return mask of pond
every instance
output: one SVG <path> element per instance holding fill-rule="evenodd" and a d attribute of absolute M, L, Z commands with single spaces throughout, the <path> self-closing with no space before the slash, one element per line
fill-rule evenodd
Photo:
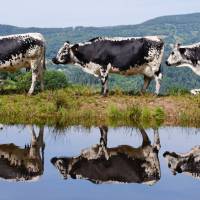
<path fill-rule="evenodd" d="M 195 199 L 200 195 L 199 186 L 200 182 L 199 178 L 200 174 L 200 145 L 200 130 L 194 128 L 172 127 L 161 127 L 158 129 L 148 129 L 129 127 L 106 127 L 106 126 L 86 128 L 79 126 L 75 126 L 60 130 L 48 127 L 24 126 L 5 126 L 0 131 L 0 181 L 1 195 L 0 199 L 4 200 L 11 199 L 27 199 L 31 200 L 40 199 L 57 199 L 61 200 L 68 199 L 134 199 L 140 200 L 153 199 L 164 199 L 182 200 Z"/>

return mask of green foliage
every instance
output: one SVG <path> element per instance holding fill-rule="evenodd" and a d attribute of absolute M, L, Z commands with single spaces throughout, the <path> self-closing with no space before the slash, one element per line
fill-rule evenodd
<path fill-rule="evenodd" d="M 162 108 L 158 107 L 154 109 L 153 113 L 153 117 L 155 121 L 156 121 L 158 126 L 160 126 L 163 122 L 164 124 L 165 116 L 166 118 L 164 110 Z"/>
<path fill-rule="evenodd" d="M 44 81 L 45 89 L 52 90 L 66 87 L 67 85 L 68 87 L 68 82 L 64 73 L 57 71 L 54 70 L 50 71 L 45 71 L 44 74 Z M 31 76 L 32 78 L 31 72 L 27 72 L 29 73 L 23 73 L 18 76 L 17 75 L 16 84 L 16 89 L 19 91 L 28 91 L 30 87 L 31 83 Z M 40 90 L 40 86 L 39 81 L 37 81 L 36 86 L 35 92 Z"/>
<path fill-rule="evenodd" d="M 133 105 L 127 109 L 127 115 L 129 119 L 137 123 L 139 123 L 141 120 L 142 113 L 142 109 L 137 105 Z"/>
<path fill-rule="evenodd" d="M 45 71 L 44 75 L 44 79 L 45 89 L 53 89 L 66 88 L 64 87 L 68 86 L 68 82 L 66 77 L 64 73 L 59 71 L 51 70 L 53 71 Z"/>
<path fill-rule="evenodd" d="M 189 93 L 188 89 L 179 87 L 178 86 L 176 87 L 170 87 L 167 92 L 168 95 L 177 96 L 188 94 L 189 94 Z"/>
<path fill-rule="evenodd" d="M 107 114 L 109 118 L 111 124 L 115 125 L 120 123 L 121 122 L 138 126 L 148 127 L 150 126 L 157 127 L 164 123 L 165 117 L 166 117 L 165 114 L 164 110 L 162 108 L 156 107 L 155 109 L 151 109 L 146 107 L 142 107 L 139 105 L 130 105 L 123 109 L 120 109 L 117 105 L 113 104 L 111 104 L 107 109 Z"/>
<path fill-rule="evenodd" d="M 108 116 L 113 120 L 117 120 L 123 117 L 123 113 L 122 112 L 116 105 L 112 104 L 107 108 L 107 110 Z"/>

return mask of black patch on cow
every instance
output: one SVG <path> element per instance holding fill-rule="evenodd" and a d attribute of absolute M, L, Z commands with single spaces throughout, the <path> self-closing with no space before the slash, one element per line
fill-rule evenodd
<path fill-rule="evenodd" d="M 200 62 L 200 47 L 195 47 L 193 48 L 180 48 L 179 50 L 182 56 L 188 60 L 190 60 L 195 67 L 198 63 L 199 60 Z"/>
<path fill-rule="evenodd" d="M 164 151 L 163 157 L 166 157 L 167 155 L 171 156 L 175 158 L 178 158 L 179 157 L 178 154 L 177 154 L 174 152 L 170 152 L 166 151 L 165 153 Z"/>
<path fill-rule="evenodd" d="M 144 162 L 145 161 L 139 160 L 137 159 L 133 160 L 122 154 L 123 155 L 117 156 L 113 156 L 107 160 L 106 158 L 102 157 L 98 159 L 86 160 L 88 159 L 83 158 L 78 162 L 74 164 L 70 172 L 70 177 L 74 177 L 77 175 L 81 175 L 84 177 L 83 178 L 91 180 L 96 183 L 101 182 L 113 181 L 126 182 L 136 182 L 140 183 L 144 181 L 144 179 L 146 179 L 145 169 L 141 167 Z"/>
<path fill-rule="evenodd" d="M 184 54 L 186 50 L 185 48 L 180 48 L 179 50 L 181 54 Z"/>
<path fill-rule="evenodd" d="M 126 183 L 141 183 L 154 180 L 159 180 L 160 178 L 159 171 L 155 168 L 153 172 L 148 174 L 145 169 L 145 165 L 149 165 L 151 164 L 142 159 L 135 158 L 133 159 L 122 153 L 118 153 L 120 154 L 111 156 L 108 160 L 103 156 L 97 159 L 89 159 L 89 160 L 85 158 L 80 156 L 72 166 L 70 166 L 70 171 L 68 172 L 69 168 L 68 163 L 73 163 L 73 158 L 62 158 L 62 171 L 60 171 L 65 179 L 69 174 L 71 178 L 76 179 L 77 175 L 81 175 L 83 179 L 87 179 L 94 183 L 97 183 L 111 181 L 116 181 Z"/>
<path fill-rule="evenodd" d="M 27 51 L 35 46 L 44 46 L 44 45 L 43 41 L 38 40 L 33 38 L 34 37 L 27 37 L 19 36 L 17 37 L 12 37 L 4 38 L 0 40 L 0 62 L 3 63 L 12 59 L 12 56 L 17 56 L 21 54 L 22 54 L 22 57 L 24 57 L 24 55 Z"/>
<path fill-rule="evenodd" d="M 116 68 L 117 68 L 121 71 L 125 71 L 131 67 L 135 67 L 140 66 L 149 62 L 147 59 L 150 49 L 155 49 L 159 51 L 160 52 L 163 47 L 164 43 L 161 41 L 153 41 L 146 38 L 132 39 L 123 40 L 119 41 L 106 40 L 106 39 L 102 40 L 98 40 L 94 38 L 94 39 L 90 40 L 91 43 L 80 46 L 74 51 L 73 52 L 80 62 L 84 64 L 91 62 L 93 62 L 102 66 L 106 68 L 106 67 L 109 63 Z"/>
<path fill-rule="evenodd" d="M 79 46 L 79 44 L 76 44 L 71 47 L 71 48 L 73 52 L 77 50 Z"/>

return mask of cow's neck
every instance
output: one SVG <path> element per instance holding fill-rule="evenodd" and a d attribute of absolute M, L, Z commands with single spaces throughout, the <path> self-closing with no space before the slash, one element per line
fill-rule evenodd
<path fill-rule="evenodd" d="M 190 67 L 194 73 L 200 76 L 200 65 L 195 66 L 197 67 L 191 66 Z"/>
<path fill-rule="evenodd" d="M 191 69 L 194 73 L 200 76 L 200 64 L 198 64 L 195 66 L 191 65 L 193 64 L 185 63 L 187 64 L 182 64 L 177 67 L 187 67 Z"/>
<path fill-rule="evenodd" d="M 200 76 L 200 65 L 198 65 L 198 66 L 194 68 L 194 66 L 192 70 L 195 71 L 193 72 Z"/>
<path fill-rule="evenodd" d="M 79 60 L 75 55 L 73 51 L 73 50 L 70 49 L 70 59 L 73 60 L 74 64 L 78 65 L 82 65 L 82 64 Z"/>

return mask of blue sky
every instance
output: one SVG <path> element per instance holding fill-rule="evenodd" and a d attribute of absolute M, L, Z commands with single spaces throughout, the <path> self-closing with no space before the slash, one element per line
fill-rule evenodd
<path fill-rule="evenodd" d="M 99 0 L 101 1 L 95 0 L 47 0 L 7 0 L 5 1 L 1 1 L 0 24 L 7 24 L 28 27 L 32 26 L 43 27 L 64 27 L 81 25 L 82 26 L 104 26 L 117 25 L 136 24 L 155 17 L 159 16 L 177 14 L 183 14 L 187 13 L 200 12 L 200 0 Z"/>

